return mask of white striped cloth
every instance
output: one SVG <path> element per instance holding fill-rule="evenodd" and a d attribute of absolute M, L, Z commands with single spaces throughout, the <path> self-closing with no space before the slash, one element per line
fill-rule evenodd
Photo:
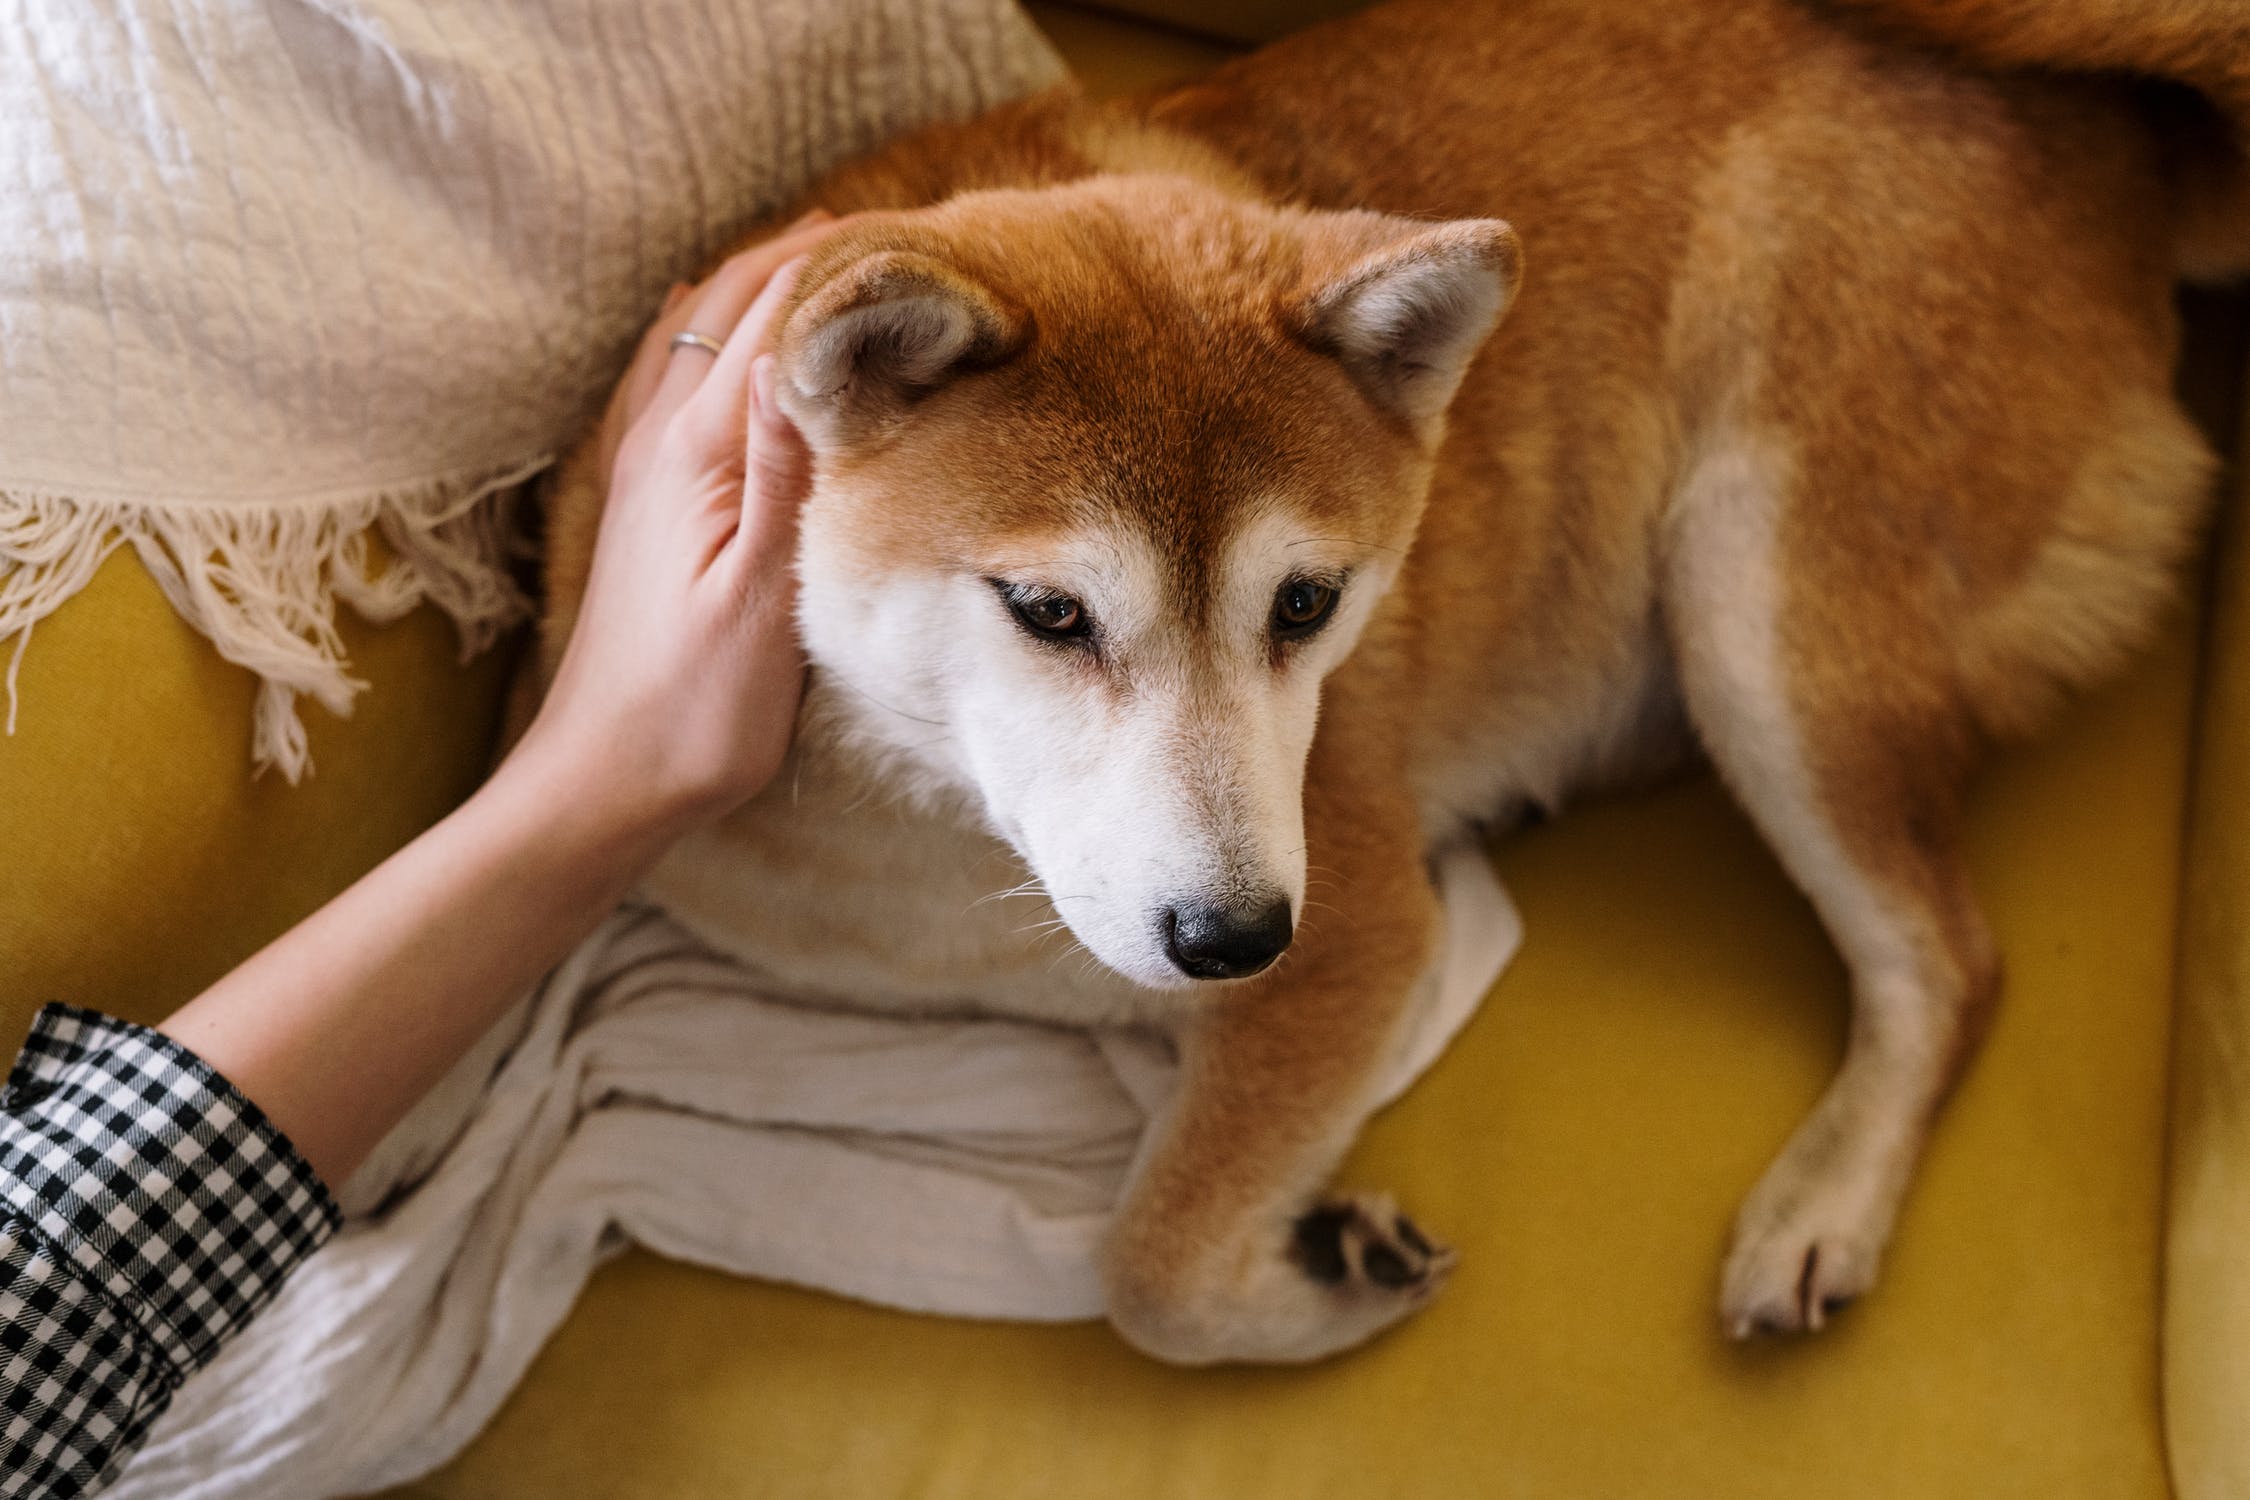
<path fill-rule="evenodd" d="M 611 919 L 539 988 L 519 1026 L 477 1056 L 345 1188 L 346 1224 L 235 1344 L 184 1386 L 109 1500 L 312 1500 L 406 1483 L 452 1458 L 505 1401 L 602 1259 L 629 1242 L 695 1263 L 926 1313 L 1031 1321 L 1098 1318 L 1105 1307 L 1096 1259 L 1131 1164 L 1175 1084 L 1176 1062 L 1162 1037 L 1131 1030 L 1087 1030 L 993 1018 L 858 1014 L 786 1002 L 654 911 L 630 908 Z M 1377 1094 L 1387 1104 L 1437 1061 L 1517 949 L 1522 928 L 1482 849 L 1454 849 L 1436 865 L 1445 937 L 1404 1021 Z"/>

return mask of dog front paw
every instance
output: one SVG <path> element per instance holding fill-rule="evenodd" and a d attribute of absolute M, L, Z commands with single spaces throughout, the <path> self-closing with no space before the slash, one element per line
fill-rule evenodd
<path fill-rule="evenodd" d="M 1368 1194 L 1324 1201 L 1295 1220 L 1279 1243 L 1265 1241 L 1230 1259 L 1231 1270 L 1160 1271 L 1170 1258 L 1120 1249 L 1111 1269 L 1111 1321 L 1128 1343 L 1162 1360 L 1192 1365 L 1232 1362 L 1293 1363 L 1315 1360 L 1360 1344 L 1419 1310 L 1441 1290 L 1457 1259 L 1453 1251 L 1431 1241 L 1385 1196 Z"/>
<path fill-rule="evenodd" d="M 1349 1293 L 1411 1292 L 1441 1283 L 1457 1260 L 1453 1251 L 1432 1244 L 1386 1195 L 1358 1195 L 1324 1202 L 1296 1220 L 1291 1254 L 1309 1277 L 1319 1284 Z"/>

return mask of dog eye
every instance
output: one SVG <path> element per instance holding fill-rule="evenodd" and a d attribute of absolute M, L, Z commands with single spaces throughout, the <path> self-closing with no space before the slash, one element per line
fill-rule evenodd
<path fill-rule="evenodd" d="M 1276 592 L 1272 614 L 1273 630 L 1282 639 L 1300 638 L 1315 632 L 1332 614 L 1340 593 L 1336 586 L 1309 579 L 1293 579 L 1283 584 Z"/>
<path fill-rule="evenodd" d="M 1091 629 L 1090 617 L 1080 601 L 1068 595 L 1008 584 L 995 580 L 994 585 L 1019 623 L 1036 636 L 1047 639 L 1064 640 L 1087 636 Z"/>
<path fill-rule="evenodd" d="M 1035 629 L 1047 634 L 1066 635 L 1082 630 L 1085 616 L 1079 602 L 1066 596 L 1048 596 L 1016 604 L 1017 613 Z"/>

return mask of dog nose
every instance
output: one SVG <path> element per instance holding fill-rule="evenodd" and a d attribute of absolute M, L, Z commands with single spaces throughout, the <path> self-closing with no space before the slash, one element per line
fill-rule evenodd
<path fill-rule="evenodd" d="M 1290 904 L 1285 898 L 1274 897 L 1234 905 L 1200 904 L 1166 909 L 1164 920 L 1168 956 L 1182 972 L 1196 979 L 1233 979 L 1249 976 L 1266 968 L 1289 946 L 1294 932 Z"/>

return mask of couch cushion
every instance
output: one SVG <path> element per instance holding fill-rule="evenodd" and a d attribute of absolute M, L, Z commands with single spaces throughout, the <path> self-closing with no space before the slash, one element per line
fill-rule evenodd
<path fill-rule="evenodd" d="M 294 789 L 275 775 L 251 779 L 248 737 L 256 678 L 218 658 L 207 641 L 181 622 L 130 550 L 113 555 L 81 594 L 39 626 L 21 667 L 17 733 L 0 741 L 0 1039 L 12 1056 L 39 1004 L 61 998 L 145 1022 L 158 1019 L 325 900 L 464 797 L 483 775 L 510 651 L 493 651 L 464 670 L 451 626 L 429 606 L 386 628 L 373 628 L 343 610 L 342 631 L 355 671 L 372 684 L 349 721 L 305 709 L 317 771 Z"/>
<path fill-rule="evenodd" d="M 2207 638 L 2180 944 L 2181 967 L 2174 1053 L 2162 1342 L 2168 1449 L 2179 1500 L 2229 1500 L 2250 1493 L 2250 1428 L 2242 1419 L 2250 1391 L 2250 1279 L 2243 1275 L 2245 1248 L 2250 1242 L 2250 996 L 2250 689 L 2250 508 L 2238 473 L 2235 505 L 2219 538 Z"/>
<path fill-rule="evenodd" d="M 1389 1188 L 1463 1251 L 1462 1270 L 1434 1308 L 1375 1346 L 1313 1369 L 1180 1371 L 1141 1359 L 1100 1326 L 1007 1327 L 913 1317 L 629 1254 L 604 1269 L 494 1426 L 454 1465 L 401 1493 L 422 1500 L 571 1497 L 989 1500 L 1307 1500 L 1330 1496 L 1856 1497 L 2093 1495 L 2128 1500 L 2166 1493 L 2157 1408 L 2156 1297 L 2173 927 L 2193 674 L 2186 612 L 2126 681 L 2077 706 L 2042 744 L 2005 756 L 1977 791 L 1971 835 L 1974 869 L 2012 968 L 2010 999 L 1933 1148 L 1877 1293 L 1814 1341 L 1736 1346 L 1719 1336 L 1716 1277 L 1732 1210 L 1836 1065 L 1845 1017 L 1843 974 L 1814 917 L 1709 780 L 1594 806 L 1504 843 L 1497 858 L 1528 924 L 1525 950 L 1449 1057 L 1366 1135 L 1345 1169 L 1350 1181 Z M 1035 7 L 1095 86 L 1133 86 L 1195 61 L 1182 39 Z"/>
<path fill-rule="evenodd" d="M 2045 745 L 2006 757 L 1977 793 L 1974 865 L 2013 969 L 2011 998 L 1933 1147 L 1879 1290 L 1815 1341 L 1733 1346 L 1718 1332 L 1715 1274 L 1733 1207 L 1835 1065 L 1845 1012 L 1842 974 L 1814 918 L 1710 782 L 1582 809 L 1504 845 L 1499 866 L 1525 912 L 1527 945 L 1482 1014 L 1430 1077 L 1368 1132 L 1345 1176 L 1392 1189 L 1464 1253 L 1456 1280 L 1432 1310 L 1378 1345 L 1314 1369 L 1180 1371 L 1142 1360 L 1100 1327 L 1003 1327 L 912 1317 L 631 1255 L 604 1269 L 495 1426 L 456 1464 L 410 1491 L 422 1497 L 928 1497 L 947 1500 L 1428 1496 L 2157 1496 L 2165 1493 L 2156 1401 L 2156 1279 L 2172 926 L 2190 689 L 2184 629 L 2125 683 L 2077 709 Z"/>
<path fill-rule="evenodd" d="M 1070 65 L 1076 78 L 1092 95 L 1111 97 L 1197 75 L 1244 49 L 1210 35 L 1157 27 L 1101 9 L 1033 1 L 1025 7 Z"/>

